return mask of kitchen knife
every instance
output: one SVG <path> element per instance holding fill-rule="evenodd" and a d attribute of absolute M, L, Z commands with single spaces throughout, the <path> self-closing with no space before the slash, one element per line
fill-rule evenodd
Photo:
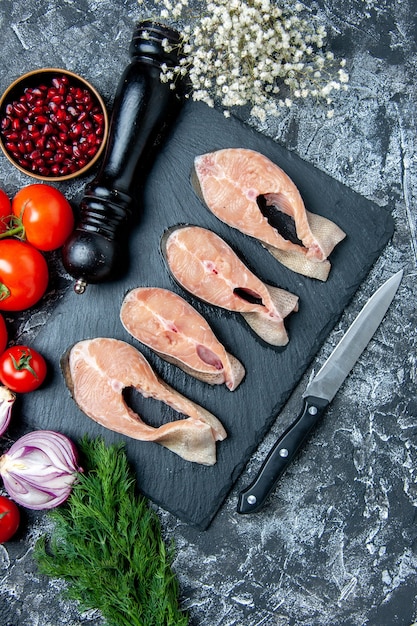
<path fill-rule="evenodd" d="M 403 271 L 401 270 L 389 279 L 372 295 L 324 364 L 307 386 L 303 394 L 304 406 L 298 418 L 288 428 L 272 447 L 254 481 L 239 494 L 237 511 L 242 514 L 258 511 L 262 507 L 281 476 L 325 411 L 379 326 L 394 297 L 402 278 Z"/>

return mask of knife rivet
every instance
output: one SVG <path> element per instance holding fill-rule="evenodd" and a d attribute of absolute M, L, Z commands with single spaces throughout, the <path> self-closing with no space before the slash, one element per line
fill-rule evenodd
<path fill-rule="evenodd" d="M 279 453 L 280 457 L 284 458 L 288 457 L 289 453 L 288 449 L 284 448 L 281 448 L 279 451 Z"/>
<path fill-rule="evenodd" d="M 255 495 L 249 495 L 247 498 L 247 500 L 248 504 L 252 505 L 256 504 L 257 500 L 257 499 Z"/>
<path fill-rule="evenodd" d="M 313 406 L 311 406 L 310 408 L 309 406 L 308 413 L 311 415 L 316 415 L 317 413 L 317 407 Z"/>

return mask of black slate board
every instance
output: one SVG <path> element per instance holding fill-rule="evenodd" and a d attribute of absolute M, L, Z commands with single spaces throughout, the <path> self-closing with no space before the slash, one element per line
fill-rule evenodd
<path fill-rule="evenodd" d="M 159 154 L 147 181 L 143 194 L 143 216 L 130 236 L 131 261 L 128 274 L 120 281 L 89 287 L 82 297 L 70 290 L 59 303 L 50 321 L 32 344 L 49 360 L 51 375 L 47 386 L 22 398 L 22 417 L 29 428 L 53 429 L 65 433 L 76 441 L 85 434 L 104 436 L 107 442 L 125 441 L 127 454 L 137 472 L 138 484 L 146 496 L 184 521 L 202 530 L 208 526 L 250 457 L 269 429 L 283 405 L 369 270 L 392 235 L 393 221 L 389 213 L 334 180 L 269 139 L 234 119 L 227 119 L 218 111 L 190 102 L 185 107 L 173 132 Z M 127 291 L 138 286 L 156 286 L 169 288 L 186 297 L 206 318 L 221 341 L 246 366 L 246 379 L 234 393 L 224 387 L 211 387 L 186 375 L 145 348 L 141 349 L 159 375 L 180 392 L 202 405 L 220 418 L 228 433 L 228 438 L 217 446 L 218 463 L 212 467 L 205 467 L 185 461 L 159 445 L 135 441 L 103 429 L 78 410 L 68 392 L 59 368 L 58 358 L 70 345 L 82 339 L 103 336 L 115 337 L 141 347 L 123 328 L 119 320 L 120 305 Z M 210 213 L 195 195 L 190 184 L 190 174 L 194 155 L 228 147 L 244 147 L 260 151 L 283 168 L 297 185 L 309 210 L 333 219 L 348 235 L 331 256 L 332 268 L 328 281 L 324 283 L 298 275 L 281 266 L 259 243 L 223 224 Z M 272 348 L 257 338 L 240 316 L 205 305 L 182 292 L 168 274 L 159 248 L 160 238 L 165 229 L 179 223 L 199 224 L 216 232 L 242 254 L 249 267 L 265 282 L 287 289 L 300 297 L 300 310 L 289 319 L 290 344 L 284 349 Z M 175 413 L 160 403 L 139 398 L 135 406 L 149 423 L 155 425 L 176 417 Z"/>

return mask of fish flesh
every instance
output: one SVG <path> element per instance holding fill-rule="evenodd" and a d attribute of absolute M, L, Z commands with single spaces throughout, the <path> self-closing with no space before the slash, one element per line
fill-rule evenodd
<path fill-rule="evenodd" d="M 288 344 L 288 334 L 283 320 L 292 312 L 298 310 L 298 297 L 287 291 L 264 283 L 244 264 L 228 244 L 220 237 L 208 229 L 196 226 L 178 226 L 164 233 L 162 240 L 162 250 L 169 268 L 176 281 L 186 290 L 203 301 L 230 311 L 240 313 L 255 333 L 268 343 L 275 346 L 282 346 Z"/>
<path fill-rule="evenodd" d="M 112 338 L 99 337 L 91 339 L 82 340 L 69 349 L 62 361 L 62 367 L 66 382 L 74 400 L 80 409 L 89 417 L 103 427 L 138 440 L 158 443 L 186 460 L 206 465 L 213 465 L 216 461 L 216 442 L 226 439 L 226 432 L 219 420 L 209 412 L 182 395 L 157 376 L 147 360 L 136 348 L 126 342 Z M 145 398 L 153 398 L 164 403 L 186 418 L 168 422 L 156 427 L 146 424 L 141 417 L 128 406 L 123 391 L 132 387 Z"/>
<path fill-rule="evenodd" d="M 125 297 L 121 307 L 120 318 L 124 327 L 134 338 L 154 350 L 159 356 L 178 366 L 184 371 L 198 379 L 213 385 L 225 384 L 229 390 L 234 391 L 245 376 L 245 369 L 238 359 L 231 355 L 218 340 L 204 317 L 190 304 L 180 296 L 167 289 L 152 287 L 138 287 L 130 291 Z"/>
<path fill-rule="evenodd" d="M 324 217 L 307 211 L 302 198 L 295 184 L 283 170 L 265 156 L 253 150 L 238 148 L 230 148 L 200 155 L 195 158 L 192 178 L 195 190 L 211 212 L 219 219 L 230 226 L 260 241 L 267 250 L 281 263 L 295 272 L 324 281 L 327 279 L 331 266 L 328 257 L 335 247 L 347 235 L 336 224 Z"/>

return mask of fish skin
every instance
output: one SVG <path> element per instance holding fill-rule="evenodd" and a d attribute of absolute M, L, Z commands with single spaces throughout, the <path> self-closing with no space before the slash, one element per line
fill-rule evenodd
<path fill-rule="evenodd" d="M 256 238 L 281 263 L 295 272 L 324 281 L 327 280 L 331 267 L 328 257 L 336 245 L 345 238 L 346 234 L 329 219 L 306 211 L 302 198 L 295 184 L 282 169 L 263 155 L 255 151 L 241 148 L 229 148 L 197 156 L 194 161 L 192 180 L 196 192 L 212 213 L 223 222 L 247 235 Z M 258 196 L 264 196 L 269 204 L 277 203 L 282 211 L 294 219 L 298 238 L 302 245 L 291 242 L 280 235 L 277 229 L 270 225 L 257 204 Z"/>
<path fill-rule="evenodd" d="M 216 461 L 216 442 L 224 440 L 228 435 L 219 420 L 205 409 L 179 393 L 158 377 L 144 356 L 135 348 L 126 342 L 111 338 L 100 337 L 80 341 L 70 348 L 62 360 L 61 365 L 67 385 L 75 402 L 84 413 L 103 427 L 138 440 L 158 443 L 188 461 L 206 465 L 214 465 Z M 163 402 L 187 418 L 165 423 L 156 428 L 145 423 L 142 418 L 128 406 L 123 396 L 123 390 L 130 387 L 135 389 L 145 398 L 150 397 Z"/>
<path fill-rule="evenodd" d="M 182 297 L 167 289 L 152 287 L 138 287 L 128 292 L 123 301 L 119 317 L 124 327 L 133 337 L 153 350 L 164 359 L 176 365 L 192 376 L 211 385 L 225 384 L 229 390 L 234 391 L 243 379 L 246 371 L 237 358 L 227 352 L 222 344 L 218 341 L 206 320 L 187 302 Z"/>
<path fill-rule="evenodd" d="M 284 318 L 292 312 L 298 310 L 298 297 L 285 290 L 267 285 L 251 272 L 227 243 L 212 231 L 198 226 L 181 226 L 171 229 L 164 234 L 162 241 L 162 249 L 168 266 L 176 281 L 185 289 L 200 299 L 213 305 L 241 314 L 257 335 L 270 345 L 283 346 L 287 344 L 289 339 L 284 323 Z M 255 294 L 262 303 L 250 302 L 236 294 L 236 289 Z"/>

